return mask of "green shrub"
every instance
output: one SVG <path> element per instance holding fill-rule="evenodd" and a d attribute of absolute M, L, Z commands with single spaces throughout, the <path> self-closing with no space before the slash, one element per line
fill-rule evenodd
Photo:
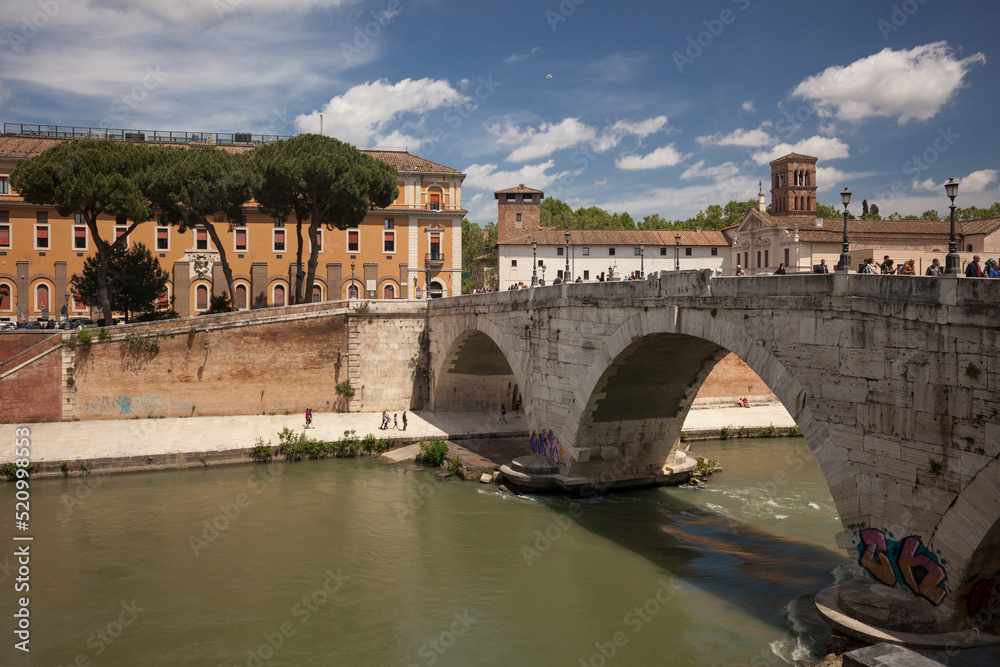
<path fill-rule="evenodd" d="M 101 340 L 107 340 L 110 336 L 105 327 L 101 327 L 98 334 L 98 339 Z"/>
<path fill-rule="evenodd" d="M 1 465 L 0 468 L 0 476 L 6 477 L 8 480 L 12 480 L 16 477 L 18 468 L 21 467 L 25 468 L 29 474 L 35 472 L 38 467 L 34 464 L 30 464 L 27 466 L 17 466 L 12 462 Z"/>
<path fill-rule="evenodd" d="M 423 442 L 420 446 L 421 452 L 419 458 L 422 462 L 432 466 L 440 466 L 446 459 L 448 452 L 447 444 L 438 437 L 428 442 Z"/>
<path fill-rule="evenodd" d="M 461 461 L 459 457 L 454 457 L 448 460 L 447 470 L 452 473 L 456 473 L 461 466 Z"/>
<path fill-rule="evenodd" d="M 79 340 L 80 344 L 87 346 L 91 345 L 93 339 L 93 335 L 91 331 L 87 330 L 81 330 L 76 334 L 76 338 Z"/>
<path fill-rule="evenodd" d="M 355 394 L 355 390 L 352 386 L 348 380 L 346 380 L 335 385 L 336 394 L 337 393 L 348 398 L 352 398 Z"/>
<path fill-rule="evenodd" d="M 270 463 L 273 456 L 273 452 L 270 441 L 264 442 L 262 438 L 258 436 L 256 439 L 255 444 L 250 453 L 250 458 L 256 463 Z"/>

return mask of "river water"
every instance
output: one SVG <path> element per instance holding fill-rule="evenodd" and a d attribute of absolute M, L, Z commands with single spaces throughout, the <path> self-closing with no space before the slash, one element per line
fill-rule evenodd
<path fill-rule="evenodd" d="M 433 472 L 357 459 L 38 481 L 32 483 L 31 657 L 12 649 L 13 574 L 4 569 L 0 607 L 4 628 L 0 659 L 2 665 L 286 666 L 319 665 L 780 665 L 823 651 L 827 631 L 812 609 L 812 595 L 830 584 L 848 560 L 832 543 L 840 524 L 828 489 L 802 438 L 695 443 L 692 452 L 721 461 L 725 469 L 704 488 L 654 489 L 580 501 L 548 497 L 513 497 L 490 486 L 438 478 Z M 13 485 L 0 485 L 4 507 L 14 508 Z M 12 521 L 4 520 L 0 536 L 10 546 Z M 8 546 L 0 561 L 9 568 L 15 557 Z"/>

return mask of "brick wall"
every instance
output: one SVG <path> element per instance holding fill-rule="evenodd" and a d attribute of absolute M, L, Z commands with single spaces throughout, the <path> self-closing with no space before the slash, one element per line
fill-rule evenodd
<path fill-rule="evenodd" d="M 114 339 L 75 348 L 76 414 L 80 419 L 116 419 L 152 416 L 176 417 L 239 414 L 277 414 L 335 410 L 339 404 L 334 385 L 347 378 L 347 337 L 346 314 L 290 320 L 198 331 L 192 335 L 181 327 L 166 331 L 162 324 L 148 328 L 158 332 L 159 352 L 150 358 L 122 350 L 121 331 L 114 331 Z M 343 367 L 336 368 L 338 347 L 343 351 Z"/>
<path fill-rule="evenodd" d="M 56 336 L 40 334 L 22 334 L 6 333 L 0 335 L 0 362 L 10 361 L 0 366 L 0 422 L 18 423 L 32 421 L 50 421 L 62 419 L 62 359 Z M 36 353 L 44 355 L 20 369 L 14 370 L 22 360 L 12 358 L 19 353 L 25 353 L 23 361 L 31 360 Z M 25 352 L 30 346 L 38 345 L 38 350 Z"/>

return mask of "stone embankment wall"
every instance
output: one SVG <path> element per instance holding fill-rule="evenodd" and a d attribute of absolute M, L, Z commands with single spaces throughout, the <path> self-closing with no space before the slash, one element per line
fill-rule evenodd
<path fill-rule="evenodd" d="M 421 353 L 427 306 L 414 302 L 369 302 L 367 306 L 336 304 L 314 304 L 256 311 L 253 319 L 246 314 L 187 318 L 170 322 L 110 328 L 107 340 L 100 340 L 96 329 L 91 344 L 66 347 L 67 367 L 63 383 L 72 377 L 62 414 L 48 419 L 115 419 L 260 414 L 295 414 L 311 408 L 316 412 L 419 409 L 426 394 L 426 362 Z M 144 349 L 125 340 L 130 332 L 155 339 L 158 350 Z M 338 383 L 349 382 L 355 393 L 352 399 L 337 391 Z M 59 377 L 47 383 L 59 388 Z"/>

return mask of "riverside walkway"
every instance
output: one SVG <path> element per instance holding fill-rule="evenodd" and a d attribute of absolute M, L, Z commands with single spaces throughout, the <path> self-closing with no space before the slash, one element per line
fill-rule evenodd
<path fill-rule="evenodd" d="M 100 462 L 101 466 L 122 469 L 163 469 L 205 464 L 207 459 L 218 464 L 246 460 L 246 450 L 254 445 L 258 437 L 277 447 L 279 432 L 286 427 L 301 432 L 304 425 L 304 414 L 290 415 L 252 415 L 159 419 L 111 420 L 0 425 L 0 463 L 14 461 L 15 428 L 29 429 L 31 460 L 45 471 L 66 461 L 75 470 L 81 463 Z M 306 432 L 310 437 L 326 441 L 340 440 L 351 429 L 360 438 L 372 432 L 376 437 L 408 442 L 437 438 L 448 440 L 524 437 L 525 453 L 530 453 L 527 419 L 517 419 L 511 412 L 506 425 L 497 425 L 498 416 L 479 413 L 433 413 L 407 412 L 408 424 L 406 431 L 391 429 L 384 431 L 379 430 L 382 413 L 313 413 L 313 427 Z M 700 436 L 716 435 L 723 427 L 792 427 L 795 423 L 781 405 L 774 403 L 749 408 L 719 407 L 691 410 L 683 432 Z"/>

